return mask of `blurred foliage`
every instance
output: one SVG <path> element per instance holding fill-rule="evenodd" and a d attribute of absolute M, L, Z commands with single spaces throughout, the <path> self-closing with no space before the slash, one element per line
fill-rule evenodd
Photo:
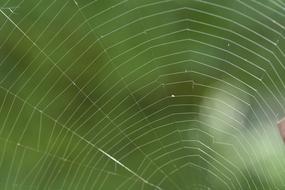
<path fill-rule="evenodd" d="M 0 185 L 0 189 L 94 189 L 98 190 L 153 189 L 173 190 L 196 189 L 216 190 L 231 189 L 285 189 L 284 179 L 285 165 L 284 145 L 275 123 L 285 115 L 284 12 L 285 2 L 281 0 L 79 0 L 0 0 Z"/>

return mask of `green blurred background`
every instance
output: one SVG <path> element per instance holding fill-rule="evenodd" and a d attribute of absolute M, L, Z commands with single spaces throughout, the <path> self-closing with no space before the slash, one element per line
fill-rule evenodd
<path fill-rule="evenodd" d="M 285 114 L 285 61 L 284 57 L 285 11 L 285 2 L 281 0 L 74 0 L 0 0 L 0 189 L 42 190 L 46 189 L 147 190 L 157 189 L 166 190 L 217 190 L 232 189 L 255 190 L 284 189 L 285 160 L 284 145 L 276 124 Z"/>

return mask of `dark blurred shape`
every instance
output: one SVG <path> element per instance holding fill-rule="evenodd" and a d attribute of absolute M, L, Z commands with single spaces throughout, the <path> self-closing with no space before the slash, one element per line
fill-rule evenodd
<path fill-rule="evenodd" d="M 277 125 L 278 125 L 279 131 L 281 136 L 283 140 L 284 143 L 285 141 L 285 117 L 279 121 Z"/>

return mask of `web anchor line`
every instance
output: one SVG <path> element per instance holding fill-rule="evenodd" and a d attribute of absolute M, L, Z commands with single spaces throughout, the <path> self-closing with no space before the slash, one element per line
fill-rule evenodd
<path fill-rule="evenodd" d="M 130 169 L 118 160 L 113 157 L 101 149 L 99 148 L 97 148 L 99 151 L 111 159 L 119 165 L 121 166 L 128 171 L 137 177 L 142 181 L 147 184 L 149 184 L 149 185 L 154 187 L 159 190 L 163 190 L 160 187 L 151 183 L 142 177 L 140 176 L 132 170 Z"/>

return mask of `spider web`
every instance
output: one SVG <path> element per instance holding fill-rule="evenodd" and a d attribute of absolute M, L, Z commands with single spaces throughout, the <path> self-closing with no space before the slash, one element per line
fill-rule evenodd
<path fill-rule="evenodd" d="M 282 177 L 284 173 L 284 148 L 276 124 L 285 114 L 284 16 L 285 2 L 281 0 L 237 0 L 233 1 L 217 0 L 111 0 L 40 0 L 4 1 L 0 2 L 0 130 L 0 189 L 91 189 L 106 190 L 159 189 L 163 190 L 208 189 L 283 189 L 285 185 Z"/>

